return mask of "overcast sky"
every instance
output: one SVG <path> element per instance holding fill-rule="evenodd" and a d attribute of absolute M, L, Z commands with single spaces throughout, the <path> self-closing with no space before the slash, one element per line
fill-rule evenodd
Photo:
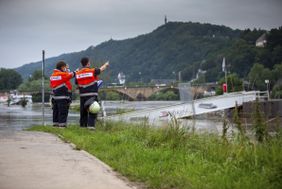
<path fill-rule="evenodd" d="M 111 38 L 116 39 L 124 39 L 150 32 L 157 27 L 164 23 L 164 15 L 167 15 L 169 21 L 189 21 L 222 25 L 240 29 L 251 28 L 255 28 L 270 29 L 276 27 L 282 26 L 282 0 L 0 0 L 0 67 L 13 68 L 28 63 L 41 60 L 41 51 L 45 48 L 47 57 L 56 56 L 65 53 L 84 50 L 91 45 L 95 46 L 102 42 Z"/>

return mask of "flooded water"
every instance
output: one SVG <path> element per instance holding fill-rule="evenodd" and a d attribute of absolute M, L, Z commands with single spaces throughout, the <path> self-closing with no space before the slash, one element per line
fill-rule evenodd
<path fill-rule="evenodd" d="M 30 127 L 34 125 L 41 125 L 42 123 L 42 111 L 41 106 L 40 104 L 36 104 L 28 105 L 28 106 L 24 108 L 20 106 L 16 105 L 11 106 L 9 107 L 6 105 L 0 104 L 0 130 L 21 130 Z M 45 123 L 51 125 L 52 123 L 52 111 L 50 107 L 46 106 L 45 109 Z M 79 115 L 76 113 L 70 112 L 68 119 L 69 124 L 70 123 L 78 123 L 79 119 Z"/>
<path fill-rule="evenodd" d="M 167 126 L 169 122 L 171 122 L 170 116 L 166 117 L 162 117 L 160 116 L 162 111 L 158 109 L 162 107 L 167 107 L 174 106 L 178 104 L 179 104 L 183 103 L 179 101 L 153 101 L 131 102 L 127 102 L 129 101 L 121 102 L 111 101 L 109 102 L 105 102 L 105 104 L 107 111 L 107 115 L 109 115 L 117 109 L 123 109 L 144 110 L 140 112 L 147 112 L 145 111 L 151 112 L 156 109 L 160 112 L 155 117 L 153 116 L 151 120 L 148 120 L 150 124 L 154 125 L 155 126 Z M 204 132 L 209 131 L 207 132 L 217 133 L 222 131 L 222 124 L 223 126 L 222 120 L 217 118 L 213 117 L 212 118 L 205 115 L 203 115 L 194 120 L 188 119 L 179 119 L 177 120 L 180 125 L 184 127 L 187 127 L 192 128 L 200 132 Z M 112 119 L 114 120 L 135 121 L 144 121 L 144 119 L 138 119 L 141 117 L 135 116 L 135 112 L 130 112 L 132 113 L 126 114 L 120 119 L 119 116 L 112 116 L 111 120 Z"/>
<path fill-rule="evenodd" d="M 33 104 L 28 106 L 24 108 L 20 106 L 8 106 L 0 103 L 0 130 L 21 130 L 30 127 L 34 125 L 42 125 L 42 113 L 41 104 Z M 140 102 L 116 101 L 107 101 L 104 103 L 107 114 L 115 113 L 120 110 L 132 110 L 130 111 L 139 110 L 148 110 L 160 107 L 165 106 L 173 105 L 180 102 L 170 101 L 144 101 Z M 222 123 L 218 121 L 207 119 L 203 119 L 194 121 L 190 120 L 180 120 L 181 124 L 185 126 L 191 127 L 195 127 L 196 130 L 200 130 L 212 132 L 220 132 L 222 125 Z M 79 124 L 79 113 L 70 111 L 68 119 L 68 124 Z M 52 111 L 50 107 L 46 105 L 45 110 L 45 122 L 48 126 L 52 124 Z M 152 124 L 156 125 L 163 125 L 168 123 L 166 122 L 159 121 Z"/>

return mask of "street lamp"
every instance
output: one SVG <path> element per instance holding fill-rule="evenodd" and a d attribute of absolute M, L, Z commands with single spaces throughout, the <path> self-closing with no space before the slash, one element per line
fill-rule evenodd
<path fill-rule="evenodd" d="M 173 76 L 173 80 L 175 80 L 175 84 L 177 82 L 176 73 L 175 71 L 172 72 Z"/>
<path fill-rule="evenodd" d="M 178 78 L 180 84 L 182 80 L 181 71 L 179 71 L 178 74 L 179 80 Z"/>

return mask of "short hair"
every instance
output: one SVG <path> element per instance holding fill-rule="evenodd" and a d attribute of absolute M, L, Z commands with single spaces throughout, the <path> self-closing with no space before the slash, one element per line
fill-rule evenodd
<path fill-rule="evenodd" d="M 84 68 L 89 62 L 89 58 L 87 57 L 83 57 L 80 62 L 81 62 L 81 64 Z"/>
<path fill-rule="evenodd" d="M 63 61 L 59 61 L 56 65 L 56 69 L 60 69 L 65 66 L 68 65 Z"/>

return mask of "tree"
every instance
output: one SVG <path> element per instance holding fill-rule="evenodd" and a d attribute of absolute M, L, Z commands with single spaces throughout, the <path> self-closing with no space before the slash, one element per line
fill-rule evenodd
<path fill-rule="evenodd" d="M 280 80 L 278 80 L 274 86 L 272 90 L 272 98 L 281 99 L 282 97 L 282 79 Z"/>
<path fill-rule="evenodd" d="M 8 69 L 0 68 L 0 90 L 12 90 L 17 88 L 22 82 L 22 78 L 20 74 L 14 70 L 12 69 Z"/>
<path fill-rule="evenodd" d="M 239 77 L 237 74 L 233 73 L 234 74 L 230 74 L 227 76 L 228 92 L 232 92 L 241 91 L 243 90 L 243 82 Z M 217 87 L 216 92 L 218 95 L 223 93 L 222 86 L 224 82 L 225 84 L 225 77 L 222 77 L 218 82 L 219 86 Z"/>
<path fill-rule="evenodd" d="M 26 81 L 19 86 L 18 89 L 19 91 L 24 92 L 36 92 L 40 93 L 41 91 L 42 85 L 42 81 L 40 80 L 34 80 L 30 81 Z M 46 80 L 44 82 L 44 87 L 46 92 L 50 91 L 49 82 L 50 81 Z"/>
<path fill-rule="evenodd" d="M 29 81 L 37 80 L 41 80 L 42 78 L 42 71 L 40 70 L 35 70 L 29 78 Z M 45 75 L 44 78 L 47 79 L 49 78 Z"/>
<path fill-rule="evenodd" d="M 248 76 L 250 84 L 250 88 L 252 89 L 259 90 L 266 90 L 267 88 L 265 82 L 265 80 L 268 80 L 273 81 L 273 75 L 269 69 L 264 67 L 262 64 L 255 63 L 257 64 L 254 64 L 249 73 Z"/>
<path fill-rule="evenodd" d="M 253 116 L 254 124 L 253 122 L 255 133 L 255 135 L 258 142 L 262 142 L 266 140 L 267 138 L 268 133 L 267 132 L 265 121 L 263 118 L 261 111 L 261 108 L 258 99 L 256 99 L 256 101 L 254 105 Z"/>
<path fill-rule="evenodd" d="M 275 47 L 274 48 L 272 52 L 272 57 L 271 55 L 272 59 L 272 63 L 275 67 L 275 65 L 282 62 L 282 45 L 279 45 Z"/>
<path fill-rule="evenodd" d="M 247 76 L 248 73 L 252 66 L 255 61 L 256 53 L 254 46 L 247 43 L 246 41 L 242 40 L 238 40 L 228 52 L 226 57 L 227 63 L 227 65 L 230 65 L 230 68 L 229 68 L 231 71 L 237 73 L 240 77 L 244 77 Z"/>
<path fill-rule="evenodd" d="M 167 91 L 165 92 L 158 92 L 154 94 L 149 97 L 149 100 L 169 100 L 167 101 L 172 100 L 179 100 L 179 95 L 172 91 Z"/>
<path fill-rule="evenodd" d="M 243 39 L 248 42 L 248 43 L 253 45 L 253 43 L 254 45 L 256 41 L 263 33 L 267 32 L 263 30 L 258 29 L 260 30 L 254 29 L 253 31 L 249 29 L 244 30 L 241 34 L 240 37 L 242 39 Z"/>
<path fill-rule="evenodd" d="M 121 99 L 120 95 L 116 92 L 112 91 L 110 91 L 106 93 L 106 100 L 111 100 L 116 101 L 117 100 L 121 100 Z"/>
<path fill-rule="evenodd" d="M 273 72 L 272 70 L 273 76 L 275 81 L 279 81 L 277 80 L 282 79 L 282 63 L 278 64 L 277 63 L 274 67 Z"/>
<path fill-rule="evenodd" d="M 276 29 L 271 29 L 268 35 L 267 36 L 267 47 L 271 49 L 272 49 L 277 46 L 279 45 L 282 46 L 282 27 L 277 28 L 279 29 L 274 28 Z"/>
<path fill-rule="evenodd" d="M 40 70 L 37 70 L 33 72 L 32 76 L 18 87 L 18 90 L 21 92 L 32 92 L 32 98 L 33 102 L 40 102 L 42 97 L 41 93 L 42 85 L 42 74 Z M 49 85 L 49 81 L 45 75 L 44 85 L 45 93 L 45 102 L 48 102 L 49 98 L 49 93 L 51 89 L 50 89 Z"/>

